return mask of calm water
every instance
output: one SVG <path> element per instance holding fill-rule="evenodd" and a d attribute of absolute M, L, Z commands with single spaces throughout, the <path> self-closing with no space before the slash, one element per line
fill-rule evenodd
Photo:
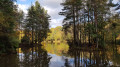
<path fill-rule="evenodd" d="M 91 51 L 76 49 L 70 47 L 65 43 L 59 43 L 57 44 L 45 44 L 42 46 L 38 46 L 31 48 L 19 48 L 18 51 L 17 55 L 13 54 L 15 55 L 9 55 L 2 57 L 0 57 L 0 67 L 120 67 L 120 52 L 119 47 L 118 45 L 116 49 L 114 48 L 109 47 L 110 49 L 111 50 L 103 51 Z"/>

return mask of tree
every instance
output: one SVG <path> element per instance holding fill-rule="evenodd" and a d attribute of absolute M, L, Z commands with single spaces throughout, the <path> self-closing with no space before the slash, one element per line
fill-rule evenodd
<path fill-rule="evenodd" d="M 18 30 L 20 35 L 19 36 L 19 40 L 21 40 L 23 35 L 22 33 L 23 29 L 24 24 L 23 26 L 24 22 L 23 24 L 24 21 L 24 12 L 22 10 L 18 10 L 17 16 L 18 15 L 17 17 L 18 21 L 17 19 L 18 25 Z"/>
<path fill-rule="evenodd" d="M 63 10 L 62 8 L 63 12 L 60 12 L 60 15 L 64 15 L 65 17 L 65 19 L 63 21 L 63 28 L 67 29 L 73 26 L 73 33 L 74 37 L 73 35 L 75 41 L 74 42 L 76 41 L 78 44 L 79 42 L 80 41 L 80 44 L 87 44 L 88 42 L 89 46 L 91 44 L 96 44 L 97 49 L 99 47 L 97 46 L 103 45 L 105 40 L 104 41 L 105 37 L 104 39 L 105 33 L 106 32 L 105 29 L 106 24 L 107 26 L 108 18 L 110 18 L 110 6 L 111 6 L 109 2 L 108 1 L 110 0 L 100 0 L 102 1 L 96 0 L 84 0 L 86 1 L 78 0 L 65 0 L 64 3 L 60 4 L 64 6 Z M 78 39 L 79 41 L 77 41 Z"/>
<path fill-rule="evenodd" d="M 8 53 L 15 52 L 17 47 L 18 47 L 18 42 L 19 44 L 17 33 L 16 35 L 17 29 L 16 30 L 17 25 L 17 20 L 19 20 L 15 18 L 17 18 L 16 14 L 19 13 L 17 11 L 17 7 L 18 6 L 14 5 L 14 1 L 16 0 L 1 0 L 0 3 L 0 16 L 1 14 L 0 21 L 0 52 L 3 53 Z"/>
<path fill-rule="evenodd" d="M 79 19 L 78 18 L 78 14 L 77 16 L 79 9 L 80 11 L 80 7 L 76 7 L 81 5 L 81 0 L 74 0 L 76 1 L 72 0 L 65 0 L 65 2 L 60 5 L 63 5 L 64 7 L 62 10 L 64 11 L 59 13 L 60 15 L 64 15 L 66 17 L 63 21 L 65 30 L 66 29 L 71 27 L 69 26 L 73 26 L 73 34 L 74 40 L 73 38 L 74 42 L 73 40 L 74 44 L 78 41 L 76 41 L 77 39 L 76 33 L 77 35 L 78 33 L 77 27 Z"/>
<path fill-rule="evenodd" d="M 25 27 L 26 31 L 28 30 L 28 33 L 27 33 L 30 38 L 31 38 L 31 42 L 32 44 L 35 43 L 39 43 L 39 44 L 44 40 L 47 38 L 47 34 L 49 31 L 49 22 L 50 18 L 49 20 L 50 16 L 46 13 L 48 12 L 43 8 L 41 7 L 38 1 L 36 1 L 35 3 L 35 7 L 33 4 L 28 10 L 28 15 L 27 15 Z"/>

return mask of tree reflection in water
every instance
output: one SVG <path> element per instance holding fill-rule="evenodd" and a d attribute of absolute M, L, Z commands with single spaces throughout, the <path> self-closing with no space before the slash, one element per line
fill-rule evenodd
<path fill-rule="evenodd" d="M 19 67 L 18 63 L 20 63 L 18 61 L 19 59 L 15 53 L 14 55 L 10 55 L 0 56 L 0 67 Z"/>
<path fill-rule="evenodd" d="M 36 46 L 32 48 L 27 48 L 29 47 L 23 48 L 22 48 L 18 51 L 18 55 L 16 54 L 1 56 L 0 57 L 0 67 L 120 67 L 120 50 L 118 48 L 120 48 L 120 46 L 118 46 L 117 45 L 117 49 L 113 47 L 109 47 L 110 50 L 97 50 L 99 51 L 92 50 L 85 48 L 86 49 L 75 47 L 68 46 L 70 47 L 64 46 L 64 44 L 55 45 L 51 44 L 47 44 L 47 46 Z"/>
<path fill-rule="evenodd" d="M 49 63 L 51 58 L 47 53 L 47 51 L 45 51 L 45 50 L 40 47 L 42 46 L 37 46 L 32 48 L 26 49 L 27 48 L 22 48 L 23 54 L 21 54 L 22 59 L 21 57 L 20 61 L 21 59 L 20 63 L 20 67 L 49 67 Z M 20 56 L 19 55 L 19 57 L 20 57 Z"/>
<path fill-rule="evenodd" d="M 108 56 L 106 56 L 106 51 L 95 51 L 91 50 L 87 51 L 89 50 L 80 49 L 72 47 L 73 48 L 70 47 L 68 52 L 68 56 L 69 55 L 75 59 L 73 61 L 75 62 L 72 64 L 71 65 L 70 62 L 67 58 L 67 61 L 65 62 L 65 66 L 68 67 L 106 67 L 110 65 L 108 58 Z M 69 64 L 70 65 L 66 65 L 67 64 L 69 63 Z"/>

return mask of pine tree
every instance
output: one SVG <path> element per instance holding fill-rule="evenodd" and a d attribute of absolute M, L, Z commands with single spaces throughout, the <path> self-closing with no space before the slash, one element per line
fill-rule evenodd
<path fill-rule="evenodd" d="M 39 2 L 37 1 L 36 0 L 35 5 L 33 5 L 29 8 L 28 13 L 28 15 L 26 21 L 26 25 L 25 29 L 28 29 L 29 32 L 28 32 L 30 39 L 31 37 L 31 42 L 32 44 L 36 43 L 37 44 L 38 43 L 39 44 L 44 40 L 47 38 L 47 34 L 49 31 L 49 22 L 50 18 L 49 20 L 50 16 L 46 13 L 48 12 L 43 8 L 41 7 Z"/>
<path fill-rule="evenodd" d="M 63 10 L 62 8 L 63 12 L 60 12 L 60 15 L 64 15 L 66 18 L 63 20 L 64 26 L 66 29 L 70 27 L 71 26 L 73 26 L 73 32 L 74 42 L 73 40 L 74 44 L 78 41 L 76 40 L 79 40 L 77 36 L 79 32 L 78 31 L 77 25 L 79 24 L 79 20 L 78 16 L 80 15 L 77 15 L 80 9 L 80 7 L 77 7 L 81 5 L 81 0 L 74 0 L 76 1 L 72 0 L 65 0 L 65 2 L 60 5 L 63 5 L 64 6 Z"/>
<path fill-rule="evenodd" d="M 16 36 L 17 28 L 16 30 L 17 25 L 17 21 L 16 17 L 18 16 L 16 16 L 17 12 L 17 8 L 15 4 L 14 6 L 14 1 L 16 0 L 1 0 L 0 3 L 0 16 L 1 14 L 0 21 L 0 50 L 1 48 L 0 53 L 2 52 L 3 54 L 3 52 L 6 53 L 8 52 L 9 53 L 16 51 L 17 46 L 18 48 L 18 43 L 19 43 L 17 35 Z"/>

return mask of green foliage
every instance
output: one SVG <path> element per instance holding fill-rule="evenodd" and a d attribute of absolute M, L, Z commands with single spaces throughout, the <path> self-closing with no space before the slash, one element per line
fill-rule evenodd
<path fill-rule="evenodd" d="M 0 49 L 1 53 L 7 53 L 12 52 L 17 50 L 15 49 L 19 46 L 17 45 L 21 42 L 14 36 L 3 35 L 1 36 L 0 37 L 0 42 L 1 40 L 0 45 Z"/>
<path fill-rule="evenodd" d="M 46 13 L 48 12 L 41 6 L 40 7 L 40 3 L 37 1 L 36 0 L 35 5 L 32 5 L 28 10 L 28 14 L 26 18 L 25 29 L 24 31 L 26 32 L 27 29 L 27 33 L 24 34 L 28 35 L 29 39 L 30 37 L 30 42 L 33 43 L 40 43 L 47 38 L 47 34 L 49 31 L 49 22 L 50 18 L 49 20 L 50 16 Z M 26 39 L 26 36 L 25 37 Z"/>
<path fill-rule="evenodd" d="M 63 23 L 63 28 L 66 33 L 66 31 L 70 31 L 72 32 L 71 36 L 73 36 L 74 44 L 75 42 L 75 40 L 78 44 L 82 43 L 81 44 L 83 43 L 84 44 L 88 43 L 93 45 L 96 44 L 97 49 L 98 47 L 99 46 L 103 46 L 104 48 L 106 40 L 107 41 L 109 42 L 113 41 L 116 42 L 116 38 L 117 38 L 120 32 L 119 31 L 120 26 L 119 28 L 120 17 L 118 13 L 114 14 L 115 13 L 111 13 L 110 8 L 114 6 L 118 6 L 119 5 L 112 4 L 112 0 L 111 1 L 109 0 L 84 0 L 86 1 L 82 0 L 63 0 L 65 1 L 61 4 L 63 7 L 62 12 L 58 13 L 61 15 L 65 16 L 64 20 L 63 21 L 64 25 Z M 72 28 L 72 29 L 69 28 L 73 27 Z"/>
<path fill-rule="evenodd" d="M 62 27 L 61 26 L 57 26 L 59 27 L 53 28 L 50 29 L 50 33 L 48 33 L 48 36 L 46 40 L 56 40 L 57 42 L 58 39 L 61 40 L 62 35 L 61 37 L 62 33 L 62 29 L 61 31 Z"/>
<path fill-rule="evenodd" d="M 15 4 L 14 6 L 14 1 L 16 0 L 0 0 L 0 53 L 10 53 L 15 52 L 17 47 L 18 47 L 19 42 L 18 38 L 16 34 L 17 29 L 16 29 L 18 25 L 17 24 L 17 19 L 18 21 L 17 15 L 18 11 L 17 13 L 17 8 Z"/>
<path fill-rule="evenodd" d="M 9 37 L 9 40 L 11 45 L 14 50 L 16 50 L 16 48 L 20 47 L 18 46 L 20 42 L 20 40 L 18 40 L 18 38 L 14 36 L 10 36 L 12 37 Z"/>
<path fill-rule="evenodd" d="M 49 34 L 48 32 L 48 36 L 46 40 L 48 41 L 53 40 L 57 42 L 60 41 L 64 42 L 69 39 L 71 39 L 71 33 L 68 33 L 66 36 L 65 34 L 63 30 L 62 31 L 63 27 L 59 26 L 55 27 L 57 28 L 51 28 Z"/>

